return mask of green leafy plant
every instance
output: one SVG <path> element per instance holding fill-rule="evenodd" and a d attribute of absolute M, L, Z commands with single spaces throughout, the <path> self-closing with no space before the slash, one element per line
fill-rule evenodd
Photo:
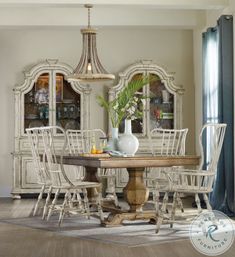
<path fill-rule="evenodd" d="M 106 100 L 101 95 L 97 96 L 97 100 L 100 106 L 106 109 L 109 114 L 111 121 L 113 127 L 119 127 L 120 124 L 123 119 L 136 119 L 142 117 L 142 112 L 139 107 L 147 97 L 142 95 L 142 93 L 138 91 L 143 88 L 146 84 L 150 83 L 150 81 L 153 81 L 153 77 L 149 76 L 142 76 L 141 78 L 134 80 L 130 81 L 126 87 L 121 91 L 113 101 L 109 102 Z"/>

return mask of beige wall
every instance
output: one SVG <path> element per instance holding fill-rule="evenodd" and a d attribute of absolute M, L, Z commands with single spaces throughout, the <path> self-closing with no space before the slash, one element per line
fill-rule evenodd
<path fill-rule="evenodd" d="M 14 148 L 14 100 L 12 90 L 15 84 L 23 83 L 24 78 L 22 71 L 30 65 L 47 58 L 55 58 L 60 60 L 73 66 L 77 64 L 81 51 L 81 39 L 79 29 L 61 29 L 40 29 L 34 30 L 26 29 L 16 30 L 12 29 L 6 30 L 0 30 L 0 75 L 1 79 L 0 90 L 1 127 L 0 140 L 0 196 L 9 196 L 12 183 L 12 159 L 10 154 Z M 98 35 L 98 50 L 100 58 L 105 67 L 111 72 L 117 74 L 129 65 L 138 60 L 143 59 L 152 59 L 154 62 L 167 69 L 168 72 L 174 72 L 175 79 L 175 83 L 182 85 L 186 89 L 183 101 L 183 126 L 189 128 L 189 135 L 187 143 L 187 152 L 193 153 L 194 149 L 194 137 L 195 117 L 194 86 L 193 79 L 194 75 L 193 66 L 193 32 L 190 30 L 171 30 L 148 28 L 144 27 L 140 28 L 117 28 L 101 28 Z M 97 127 L 106 128 L 104 111 L 97 104 L 95 98 L 96 94 L 102 94 L 107 91 L 106 86 L 100 85 L 94 85 L 91 100 L 91 127 Z"/>

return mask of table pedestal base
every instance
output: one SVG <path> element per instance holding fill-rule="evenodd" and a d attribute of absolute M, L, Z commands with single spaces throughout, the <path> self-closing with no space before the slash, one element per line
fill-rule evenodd
<path fill-rule="evenodd" d="M 125 219 L 130 221 L 137 220 L 146 220 L 155 219 L 156 215 L 153 210 L 149 211 L 142 211 L 143 205 L 147 201 L 149 194 L 148 188 L 146 188 L 143 177 L 144 172 L 144 168 L 127 168 L 128 174 L 129 174 L 129 178 L 128 182 L 126 186 L 123 190 L 124 198 L 127 202 L 129 206 L 129 211 L 119 210 L 110 210 L 111 212 L 108 217 L 104 220 L 103 225 L 106 226 L 120 226 Z"/>
<path fill-rule="evenodd" d="M 145 185 L 143 177 L 144 171 L 144 167 L 137 167 L 135 168 L 127 168 L 128 174 L 129 174 L 129 178 L 128 182 L 126 186 L 123 190 L 124 198 L 127 202 L 129 206 L 129 211 L 119 209 L 112 205 L 108 204 L 108 207 L 103 201 L 103 209 L 111 212 L 108 217 L 104 220 L 103 225 L 106 226 L 120 226 L 125 219 L 130 221 L 137 220 L 145 220 L 156 219 L 155 211 L 151 210 L 152 211 L 142 211 L 143 205 L 147 200 L 149 196 L 149 189 Z M 85 181 L 89 181 L 98 182 L 97 173 L 97 168 L 90 167 L 86 167 L 86 175 L 84 179 Z M 88 196 L 90 200 L 95 199 L 95 192 L 91 188 L 88 192 Z"/>
<path fill-rule="evenodd" d="M 106 227 L 121 226 L 123 221 L 125 220 L 129 221 L 140 220 L 156 220 L 156 215 L 154 211 L 150 211 L 136 212 L 126 212 L 120 211 L 120 213 L 111 213 L 102 223 L 102 225 Z"/>
<path fill-rule="evenodd" d="M 128 176 L 129 174 L 129 179 L 127 184 L 123 190 L 124 198 L 127 202 L 130 208 L 130 212 L 141 212 L 144 204 L 148 199 L 149 195 L 149 190 L 146 186 L 144 182 L 143 176 L 144 172 L 144 168 L 127 168 Z"/>

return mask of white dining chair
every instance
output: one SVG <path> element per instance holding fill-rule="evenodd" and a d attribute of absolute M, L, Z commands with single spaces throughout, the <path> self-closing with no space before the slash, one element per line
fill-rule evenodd
<path fill-rule="evenodd" d="M 41 187 L 40 192 L 38 196 L 37 201 L 34 207 L 33 214 L 33 216 L 35 216 L 39 207 L 39 205 L 42 200 L 43 194 L 47 192 L 48 195 L 50 195 L 52 190 L 51 185 L 52 185 L 49 174 L 46 168 L 42 162 L 40 160 L 40 143 L 42 149 L 42 138 L 39 134 L 37 129 L 28 128 L 26 131 L 30 145 L 33 161 L 34 168 L 37 178 L 37 182 Z M 42 218 L 44 219 L 47 212 L 45 204 L 44 207 Z"/>
<path fill-rule="evenodd" d="M 182 129 L 163 129 L 157 128 L 150 131 L 149 143 L 150 149 L 153 156 L 180 156 L 185 155 L 185 144 L 188 131 L 188 128 Z M 150 189 L 152 190 L 153 197 L 153 201 L 147 201 L 155 205 L 155 210 L 159 210 L 160 198 L 160 193 L 164 193 L 167 189 L 168 184 L 168 180 L 166 176 L 166 172 L 171 168 L 166 167 L 162 168 L 147 168 L 147 180 L 150 185 Z M 178 204 L 183 212 L 183 205 L 180 197 L 177 197 Z"/>
<path fill-rule="evenodd" d="M 97 197 L 96 196 L 95 202 L 91 203 L 97 205 L 99 215 L 101 222 L 103 219 L 103 214 L 101 204 L 101 193 L 102 189 L 100 183 L 84 181 L 79 181 L 75 184 L 72 183 L 66 174 L 63 163 L 63 156 L 66 150 L 67 146 L 67 138 L 64 131 L 61 127 L 55 126 L 51 126 L 47 127 L 43 127 L 31 129 L 36 133 L 42 137 L 44 155 L 43 156 L 43 164 L 49 172 L 51 181 L 51 186 L 52 190 L 55 190 L 55 195 L 53 200 L 51 204 L 49 204 L 49 194 L 46 203 L 46 209 L 48 208 L 47 220 L 49 220 L 51 215 L 55 211 L 60 211 L 59 221 L 59 225 L 61 225 L 65 214 L 70 214 L 75 212 L 81 215 L 85 215 L 89 218 L 91 213 L 89 205 L 90 205 L 87 195 L 87 189 L 95 189 Z M 54 143 L 54 138 L 58 135 L 61 139 L 63 144 L 59 151 L 56 150 Z M 64 192 L 65 194 L 63 204 L 58 204 L 57 201 L 60 193 Z M 83 195 L 82 200 L 82 203 L 80 195 L 81 191 Z M 74 197 L 79 195 L 79 198 Z"/>
<path fill-rule="evenodd" d="M 93 146 L 98 149 L 102 150 L 103 146 L 103 141 L 106 137 L 106 135 L 104 131 L 100 129 L 90 129 L 86 130 L 66 130 L 66 134 L 67 136 L 69 153 L 72 155 L 75 155 L 83 153 L 91 153 Z M 116 177 L 115 173 L 115 169 L 99 169 L 98 174 L 99 178 L 102 179 L 106 179 L 107 183 L 106 194 L 103 200 L 109 199 L 113 200 L 115 205 L 117 206 L 119 205 L 117 196 L 115 190 L 115 181 Z M 78 167 L 78 174 L 77 179 L 81 180 L 84 175 L 84 168 L 82 167 Z"/>
<path fill-rule="evenodd" d="M 208 199 L 208 194 L 213 191 L 213 185 L 217 170 L 217 167 L 223 143 L 225 133 L 227 124 L 207 124 L 202 127 L 199 137 L 199 143 L 201 155 L 201 160 L 200 164 L 196 170 L 192 169 L 184 169 L 177 167 L 167 171 L 166 175 L 168 179 L 168 184 L 167 189 L 164 196 L 162 206 L 160 210 L 156 210 L 156 215 L 158 216 L 156 226 L 156 233 L 158 233 L 161 225 L 166 214 L 166 205 L 167 207 L 169 193 L 173 193 L 173 204 L 171 213 L 168 219 L 172 227 L 175 220 L 175 214 L 177 205 L 176 203 L 177 199 L 181 193 L 185 194 L 194 195 L 196 204 L 197 205 L 198 213 L 202 211 L 198 194 L 202 194 L 208 211 L 212 210 L 211 206 Z M 206 134 L 207 138 L 210 138 L 210 144 L 206 144 L 206 153 L 207 159 L 204 158 L 205 154 L 202 142 L 202 137 Z M 177 180 L 174 178 L 177 177 Z"/>

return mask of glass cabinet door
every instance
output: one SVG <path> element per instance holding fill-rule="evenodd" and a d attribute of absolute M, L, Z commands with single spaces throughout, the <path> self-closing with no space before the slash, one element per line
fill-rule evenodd
<path fill-rule="evenodd" d="M 64 75 L 60 73 L 51 72 L 49 73 L 44 73 L 38 77 L 32 89 L 28 93 L 24 95 L 24 130 L 27 128 L 38 127 L 52 125 L 56 125 L 61 127 L 65 129 L 80 129 L 80 102 L 81 104 L 80 94 L 74 91 L 70 84 L 65 80 Z"/>
<path fill-rule="evenodd" d="M 156 80 L 153 80 L 149 85 L 149 129 L 150 131 L 155 128 L 172 129 L 174 128 L 174 95 L 169 92 L 156 74 L 151 74 L 151 76 L 156 77 Z"/>
<path fill-rule="evenodd" d="M 50 78 L 49 73 L 45 73 L 41 75 L 40 75 L 37 80 L 34 84 L 33 88 L 26 94 L 24 96 L 24 129 L 28 128 L 45 126 L 49 125 L 49 110 L 50 88 Z"/>
<path fill-rule="evenodd" d="M 78 93 L 74 91 L 69 82 L 66 81 L 63 75 L 64 74 L 56 73 L 56 79 L 55 77 L 56 83 L 55 97 L 56 101 L 56 125 L 57 125 L 65 129 L 65 130 L 70 129 L 80 129 L 80 109 L 81 97 Z"/>
<path fill-rule="evenodd" d="M 158 75 L 149 72 L 149 76 L 151 76 L 151 82 L 142 88 L 139 92 L 148 97 L 148 104 L 143 106 L 143 102 L 138 106 L 139 110 L 143 111 L 143 116 L 138 119 L 132 120 L 132 132 L 139 135 L 146 136 L 146 130 L 150 131 L 155 128 L 172 129 L 174 128 L 174 95 L 169 92 L 166 88 L 164 84 L 161 80 Z M 133 75 L 130 81 L 136 80 L 140 78 L 145 73 L 140 73 Z M 119 128 L 119 132 L 122 133 L 124 132 L 124 119 Z"/>

